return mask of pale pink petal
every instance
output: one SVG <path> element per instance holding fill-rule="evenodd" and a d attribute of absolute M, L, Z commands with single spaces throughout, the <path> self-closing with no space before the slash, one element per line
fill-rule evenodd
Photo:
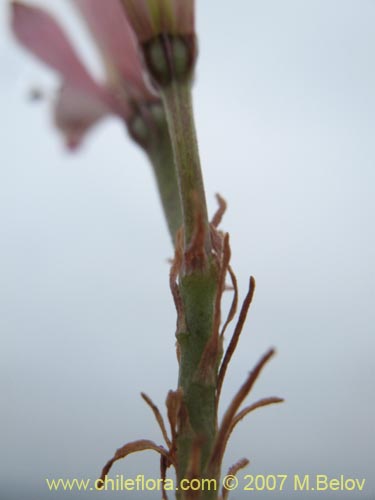
<path fill-rule="evenodd" d="M 28 5 L 15 0 L 12 4 L 12 28 L 17 38 L 23 46 L 29 50 L 46 64 L 62 75 L 64 80 L 70 84 L 94 94 L 101 91 L 98 85 L 91 76 L 85 67 L 62 29 L 49 13 L 38 7 Z"/>
<path fill-rule="evenodd" d="M 155 27 L 153 26 L 153 22 L 150 9 L 147 0 L 121 0 L 124 9 L 127 17 L 132 27 L 136 34 L 138 39 L 142 42 L 147 41 L 154 35 Z"/>
<path fill-rule="evenodd" d="M 55 124 L 59 130 L 63 133 L 67 147 L 72 150 L 76 149 L 82 141 L 85 134 L 104 117 L 108 115 L 111 111 L 101 100 L 97 99 L 91 94 L 83 92 L 75 86 L 65 84 L 61 89 L 56 101 L 54 109 L 54 118 Z"/>
<path fill-rule="evenodd" d="M 77 5 L 83 14 L 92 32 L 96 42 L 110 62 L 120 74 L 134 96 L 144 97 L 148 97 L 150 93 L 144 81 L 141 61 L 136 40 L 133 32 L 122 8 L 119 0 L 74 0 Z"/>

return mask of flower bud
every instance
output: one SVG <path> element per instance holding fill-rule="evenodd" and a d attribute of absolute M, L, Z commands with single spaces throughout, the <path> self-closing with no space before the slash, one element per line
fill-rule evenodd
<path fill-rule="evenodd" d="M 184 81 L 190 79 L 194 67 L 195 57 L 195 36 L 166 36 L 160 35 L 143 44 L 143 52 L 147 68 L 153 80 L 160 86 L 165 86 L 169 84 L 173 81 Z"/>
<path fill-rule="evenodd" d="M 196 39 L 194 29 L 194 0 L 121 0 L 127 16 L 136 34 L 142 49 L 147 68 L 155 84 L 162 87 L 168 85 L 173 81 L 185 81 L 190 79 L 192 75 L 196 58 Z"/>

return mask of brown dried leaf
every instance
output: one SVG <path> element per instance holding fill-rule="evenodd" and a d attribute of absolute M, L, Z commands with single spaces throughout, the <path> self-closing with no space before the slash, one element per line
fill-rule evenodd
<path fill-rule="evenodd" d="M 138 440 L 133 442 L 128 443 L 122 447 L 117 450 L 113 458 L 109 460 L 103 469 L 101 475 L 100 479 L 103 481 L 108 474 L 113 464 L 117 461 L 124 458 L 129 455 L 138 452 L 147 450 L 151 450 L 155 451 L 166 458 L 169 462 L 170 458 L 169 452 L 161 446 L 156 445 L 153 441 L 147 440 Z"/>
<path fill-rule="evenodd" d="M 217 436 L 210 461 L 210 467 L 216 470 L 221 463 L 227 444 L 232 426 L 233 420 L 240 406 L 251 390 L 262 369 L 274 354 L 275 353 L 274 349 L 270 349 L 261 359 L 257 364 L 237 393 L 234 397 L 229 407 L 225 413 L 220 427 Z"/>
<path fill-rule="evenodd" d="M 164 439 L 169 449 L 171 446 L 171 442 L 168 436 L 164 422 L 163 418 L 158 408 L 153 402 L 145 393 L 141 393 L 141 395 L 144 400 L 152 410 L 161 430 Z"/>
<path fill-rule="evenodd" d="M 182 398 L 183 394 L 181 388 L 176 391 L 169 391 L 167 396 L 166 403 L 167 408 L 168 420 L 170 425 L 172 440 L 173 445 L 176 440 L 177 434 L 178 418 L 181 410 Z"/>
<path fill-rule="evenodd" d="M 229 235 L 227 232 L 224 236 L 223 245 L 222 257 L 220 265 L 220 272 L 218 282 L 218 291 L 216 296 L 215 305 L 215 310 L 214 323 L 213 334 L 217 339 L 219 336 L 219 331 L 221 319 L 221 313 L 220 315 L 221 307 L 221 301 L 225 286 L 225 279 L 228 269 L 231 256 L 230 246 L 229 241 Z"/>
<path fill-rule="evenodd" d="M 165 456 L 162 455 L 160 458 L 160 473 L 162 481 L 162 500 L 168 500 L 168 497 L 165 488 L 166 473 L 169 464 Z"/>
<path fill-rule="evenodd" d="M 227 232 L 224 237 L 222 255 L 220 265 L 220 271 L 214 309 L 213 332 L 202 354 L 198 371 L 198 379 L 209 384 L 214 384 L 216 379 L 217 366 L 222 347 L 220 343 L 220 337 L 219 333 L 221 318 L 221 302 L 222 296 L 225 286 L 225 279 L 228 268 L 231 255 L 229 241 L 229 235 Z"/>
<path fill-rule="evenodd" d="M 198 478 L 200 473 L 200 469 L 201 455 L 203 440 L 197 436 L 193 441 L 192 445 L 189 462 L 187 470 L 187 478 L 190 480 L 194 478 Z"/>
<path fill-rule="evenodd" d="M 206 245 L 207 230 L 203 214 L 198 212 L 195 223 L 195 230 L 189 246 L 185 252 L 184 259 L 184 271 L 188 274 L 196 270 L 205 268 L 207 262 L 207 258 L 205 245 Z"/>
<path fill-rule="evenodd" d="M 233 319 L 235 315 L 237 310 L 238 300 L 238 289 L 237 280 L 235 275 L 230 265 L 228 265 L 228 271 L 230 275 L 233 289 L 233 298 L 231 306 L 225 323 L 224 324 L 220 334 L 221 338 L 223 339 L 227 327 Z"/>
<path fill-rule="evenodd" d="M 227 204 L 225 200 L 219 195 L 221 194 L 216 194 L 216 198 L 218 202 L 219 206 L 211 221 L 211 223 L 216 229 L 220 224 L 227 208 Z"/>
<path fill-rule="evenodd" d="M 247 466 L 250 462 L 248 459 L 244 458 L 237 462 L 232 466 L 229 469 L 227 475 L 232 476 L 236 476 L 238 472 Z M 226 489 L 223 485 L 222 492 L 222 500 L 226 500 L 228 498 L 229 492 L 230 490 Z"/>
<path fill-rule="evenodd" d="M 231 359 L 236 348 L 244 325 L 246 320 L 247 315 L 254 295 L 255 287 L 255 279 L 252 277 L 250 277 L 249 285 L 249 289 L 242 306 L 236 326 L 232 337 L 224 357 L 219 373 L 218 377 L 217 390 L 217 401 L 219 401 L 220 396 L 223 383 L 226 372 Z"/>
<path fill-rule="evenodd" d="M 250 413 L 259 408 L 274 404 L 285 402 L 283 398 L 275 397 L 270 397 L 268 398 L 264 398 L 246 407 L 242 410 L 234 417 L 229 433 L 229 435 L 231 434 L 238 423 L 246 416 Z"/>

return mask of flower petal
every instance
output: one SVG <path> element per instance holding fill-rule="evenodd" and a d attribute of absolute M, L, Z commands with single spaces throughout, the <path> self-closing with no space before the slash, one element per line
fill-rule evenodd
<path fill-rule="evenodd" d="M 141 42 L 148 41 L 154 34 L 155 29 L 153 25 L 151 14 L 146 0 L 121 0 L 127 17 L 133 28 L 138 38 Z"/>
<path fill-rule="evenodd" d="M 81 89 L 93 93 L 100 92 L 100 88 L 91 76 L 81 61 L 79 57 L 63 30 L 50 14 L 44 10 L 38 7 L 29 5 L 15 0 L 12 4 L 12 28 L 14 33 L 21 44 L 45 63 L 63 76 L 64 81 Z"/>
<path fill-rule="evenodd" d="M 74 0 L 76 4 L 84 16 L 93 35 L 104 55 L 120 74 L 127 85 L 133 96 L 147 97 L 151 94 L 146 86 L 143 75 L 142 65 L 137 43 L 132 29 L 120 4 L 119 0 Z"/>
<path fill-rule="evenodd" d="M 101 101 L 89 93 L 86 93 L 76 87 L 66 83 L 61 89 L 55 103 L 54 110 L 54 119 L 56 127 L 64 134 L 66 146 L 73 151 L 80 145 L 85 134 L 104 117 L 112 111 Z"/>

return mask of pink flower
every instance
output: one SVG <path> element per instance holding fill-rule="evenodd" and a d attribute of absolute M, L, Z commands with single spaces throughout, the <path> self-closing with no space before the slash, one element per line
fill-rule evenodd
<path fill-rule="evenodd" d="M 88 130 L 105 116 L 112 113 L 129 123 L 133 116 L 136 104 L 155 100 L 155 96 L 146 84 L 143 75 L 142 65 L 134 35 L 118 0 L 74 0 L 86 21 L 101 53 L 107 74 L 107 81 L 103 83 L 95 80 L 82 61 L 64 31 L 49 13 L 38 7 L 29 5 L 16 0 L 12 2 L 12 28 L 19 42 L 46 64 L 59 73 L 62 79 L 62 86 L 54 107 L 54 116 L 56 125 L 64 134 L 67 146 L 72 149 L 77 147 Z"/>

